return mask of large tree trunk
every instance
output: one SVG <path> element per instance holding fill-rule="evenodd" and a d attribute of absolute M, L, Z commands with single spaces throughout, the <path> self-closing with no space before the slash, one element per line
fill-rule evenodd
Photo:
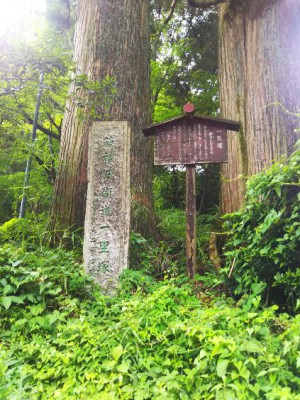
<path fill-rule="evenodd" d="M 229 163 L 223 165 L 221 170 L 223 177 L 221 185 L 221 213 L 236 211 L 243 203 L 245 188 L 245 180 L 250 176 L 260 171 L 284 154 L 290 153 L 297 139 L 294 129 L 299 127 L 300 120 L 289 113 L 299 113 L 300 105 L 300 4 L 299 0 L 266 0 L 262 1 L 250 0 L 231 0 L 231 4 L 220 4 L 219 30 L 220 36 L 219 61 L 221 109 L 223 118 L 238 120 L 242 123 L 240 133 L 229 133 Z"/>
<path fill-rule="evenodd" d="M 134 211 L 132 217 L 132 228 L 146 235 L 151 227 L 150 218 L 152 210 L 152 160 L 150 143 L 142 136 L 141 128 L 150 123 L 149 49 L 148 12 L 148 0 L 78 0 L 78 17 L 75 30 L 75 52 L 74 56 L 78 74 L 85 74 L 92 80 L 101 80 L 109 77 L 114 79 L 116 92 L 114 96 L 108 114 L 101 119 L 110 120 L 128 120 L 131 126 L 132 135 L 131 160 L 131 182 L 132 202 Z M 59 170 L 55 185 L 52 212 L 52 225 L 74 229 L 83 227 L 85 213 L 87 182 L 87 150 L 89 129 L 92 121 L 87 114 L 83 120 L 78 111 L 78 105 L 72 95 L 75 91 L 74 85 L 70 90 L 71 98 L 67 105 L 62 132 Z"/>

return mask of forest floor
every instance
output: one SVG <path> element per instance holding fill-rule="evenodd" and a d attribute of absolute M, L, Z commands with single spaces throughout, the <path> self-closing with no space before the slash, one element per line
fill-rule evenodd
<path fill-rule="evenodd" d="M 218 287 L 213 292 L 203 287 L 203 283 L 191 284 L 182 276 L 158 282 L 140 271 L 127 270 L 122 276 L 119 290 L 115 298 L 104 296 L 84 273 L 81 265 L 76 262 L 76 254 L 60 249 L 24 249 L 10 245 L 4 245 L 0 254 L 2 298 L 1 309 L 0 378 L 0 399 L 7 399 L 169 399 L 258 399 L 283 400 L 300 399 L 300 315 L 293 317 L 278 312 L 275 306 L 266 308 L 262 307 L 259 296 L 244 296 L 237 302 Z"/>

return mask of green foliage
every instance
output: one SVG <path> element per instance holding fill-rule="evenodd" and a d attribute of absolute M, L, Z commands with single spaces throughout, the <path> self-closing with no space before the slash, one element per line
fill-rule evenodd
<path fill-rule="evenodd" d="M 175 167 L 168 168 L 162 167 L 156 167 L 154 170 L 153 190 L 154 198 L 155 210 L 161 210 L 175 208 L 184 209 L 185 178 L 185 172 Z"/>
<path fill-rule="evenodd" d="M 156 283 L 153 277 L 148 274 L 143 270 L 136 270 L 128 269 L 124 270 L 120 277 L 120 287 L 118 291 L 118 295 L 123 298 L 129 298 L 133 294 L 139 293 L 142 294 L 147 294 L 152 293 L 156 286 Z"/>
<path fill-rule="evenodd" d="M 0 226 L 0 244 L 3 245 L 8 242 L 16 244 L 20 244 L 23 242 L 27 244 L 30 243 L 39 242 L 41 239 L 40 233 L 44 230 L 41 229 L 42 222 L 38 223 L 37 219 L 33 215 L 32 218 L 20 219 L 14 218 L 6 222 Z"/>
<path fill-rule="evenodd" d="M 135 269 L 123 272 L 116 298 L 105 297 L 91 278 L 85 275 L 77 252 L 68 252 L 61 248 L 50 249 L 43 244 L 49 234 L 46 229 L 46 219 L 33 216 L 23 220 L 11 219 L 0 227 L 0 397 L 7 400 L 56 399 L 136 399 L 182 399 L 233 399 L 300 400 L 300 318 L 276 314 L 276 307 L 262 309 L 259 294 L 271 302 L 278 302 L 278 290 L 290 308 L 295 306 L 299 291 L 299 151 L 292 158 L 289 164 L 282 163 L 250 183 L 246 209 L 229 217 L 231 234 L 227 250 L 230 268 L 234 259 L 234 279 L 238 292 L 249 291 L 236 306 L 232 300 L 203 296 L 203 288 L 216 287 L 221 281 L 215 274 L 202 277 L 202 286 L 189 284 L 186 277 L 178 275 L 184 267 L 183 251 L 185 232 L 185 215 L 181 209 L 164 210 L 173 202 L 165 194 L 173 178 L 162 174 L 156 178 L 156 194 L 162 232 L 171 241 L 155 244 L 132 232 L 131 239 L 131 266 Z M 59 136 L 63 106 L 73 67 L 69 62 L 69 50 L 52 40 L 40 48 L 27 48 L 12 60 L 10 51 L 3 52 L 0 66 L 1 114 L 0 195 L 7 200 L 2 206 L 4 222 L 17 207 L 20 178 L 29 149 L 27 144 L 32 124 L 26 115 L 33 115 L 37 81 L 42 59 L 49 60 L 44 101 L 41 110 L 42 127 Z M 193 96 L 201 97 L 203 110 L 210 113 L 217 113 L 216 65 L 212 50 L 216 44 L 215 13 L 197 13 L 193 15 L 180 1 L 171 25 L 164 24 L 172 1 L 150 1 L 153 12 L 153 94 L 156 121 L 181 108 L 183 100 L 193 100 Z M 32 178 L 32 211 L 41 211 L 50 199 L 49 169 L 56 165 L 57 144 L 49 147 L 46 135 L 40 130 L 34 152 L 42 162 L 35 164 L 36 172 Z M 74 82 L 78 90 L 73 99 L 81 112 L 89 109 L 94 118 L 105 113 L 105 103 L 114 90 L 114 82 L 94 83 L 81 74 Z M 52 13 L 50 17 L 61 34 L 71 23 L 70 2 L 58 0 L 49 3 Z M 198 221 L 198 259 L 207 264 L 207 243 L 214 217 L 200 217 Z M 58 14 L 59 4 L 66 4 L 63 13 Z M 178 185 L 182 190 L 184 179 L 180 176 Z M 207 178 L 208 188 L 213 182 Z M 190 41 L 183 37 L 192 35 Z M 159 57 L 169 47 L 164 57 Z"/>
<path fill-rule="evenodd" d="M 169 209 L 165 210 L 161 210 L 157 213 L 158 221 L 158 227 L 164 240 L 147 240 L 139 234 L 135 232 L 131 232 L 130 241 L 130 268 L 135 270 L 142 271 L 158 280 L 174 277 L 185 272 L 185 233 L 186 227 L 185 211 L 177 209 Z M 197 214 L 197 259 L 199 270 L 202 272 L 211 269 L 211 264 L 208 255 L 208 245 L 210 234 L 212 227 L 215 223 L 216 216 L 212 214 L 203 215 Z"/>
<path fill-rule="evenodd" d="M 27 200 L 27 211 L 39 213 L 50 208 L 52 187 L 55 178 L 58 161 L 59 143 L 64 110 L 67 100 L 76 104 L 80 118 L 99 118 L 105 116 L 111 99 L 115 92 L 115 83 L 109 77 L 101 81 L 92 81 L 84 74 L 75 74 L 76 68 L 71 60 L 72 56 L 68 39 L 63 34 L 55 32 L 47 26 L 35 40 L 29 42 L 19 37 L 17 40 L 9 38 L 1 44 L 0 69 L 0 196 L 0 222 L 4 222 L 17 214 L 18 209 L 23 190 L 23 175 L 28 155 L 32 156 L 30 183 L 26 190 Z M 31 135 L 40 75 L 41 70 L 45 71 L 41 106 L 39 114 L 36 141 L 32 142 Z M 74 94 L 68 96 L 68 89 L 71 84 L 75 87 Z M 8 188 L 7 182 L 11 183 Z"/>
<path fill-rule="evenodd" d="M 135 232 L 131 232 L 130 239 L 130 268 L 135 270 L 142 271 L 149 276 L 159 280 L 176 276 L 180 272 L 178 259 L 178 255 L 176 252 L 176 247 L 173 243 L 169 243 L 166 241 L 155 242 L 152 240 L 147 240 L 139 234 Z"/>
<path fill-rule="evenodd" d="M 158 212 L 162 210 L 174 208 L 179 209 L 185 209 L 185 178 L 186 176 L 185 169 L 180 166 L 173 166 L 171 167 L 156 167 L 154 170 L 154 179 L 153 184 L 154 202 L 155 208 Z M 211 164 L 205 165 L 203 164 L 197 167 L 196 182 L 196 207 L 198 212 L 202 214 L 211 213 L 213 208 L 214 210 L 218 204 L 219 172 L 219 166 Z"/>
<path fill-rule="evenodd" d="M 13 218 L 0 226 L 0 246 L 4 246 L 7 242 L 22 249 L 32 251 L 35 249 L 40 250 L 44 245 L 51 244 L 52 247 L 55 239 L 55 245 L 58 247 L 63 246 L 67 241 L 69 249 L 73 249 L 81 258 L 82 250 L 82 230 L 74 230 L 68 229 L 62 230 L 56 229 L 55 231 L 49 229 L 49 217 L 47 213 L 36 214 L 34 213 L 30 214 L 28 213 L 25 218 L 20 219 L 16 218 Z M 60 239 L 57 238 L 59 234 Z"/>
<path fill-rule="evenodd" d="M 165 210 L 160 212 L 159 215 L 160 221 L 158 225 L 163 235 L 170 239 L 171 239 L 175 242 L 179 249 L 181 249 L 185 242 L 185 221 L 186 223 L 185 215 L 185 211 L 176 209 Z"/>
<path fill-rule="evenodd" d="M 10 216 L 14 215 L 15 207 L 16 204 L 14 202 L 20 193 L 20 188 L 22 187 L 24 176 L 22 173 L 17 173 L 13 174 L 5 175 L 0 175 L 0 194 L 1 198 L 0 207 L 0 223 L 4 223 Z"/>
<path fill-rule="evenodd" d="M 300 152 L 298 149 L 287 161 L 283 160 L 275 164 L 269 169 L 259 174 L 250 180 L 248 184 L 245 208 L 233 214 L 227 216 L 226 226 L 229 234 L 229 240 L 226 247 L 226 252 L 228 263 L 228 269 L 233 265 L 233 282 L 235 286 L 235 292 L 239 295 L 250 292 L 253 283 L 258 282 L 263 283 L 262 294 L 264 301 L 268 304 L 277 304 L 290 311 L 294 309 L 300 296 L 300 286 L 299 282 L 300 272 L 299 256 L 300 242 L 300 193 L 299 186 L 300 168 Z"/>
<path fill-rule="evenodd" d="M 41 315 L 46 308 L 52 310 L 61 306 L 64 301 L 67 294 L 71 295 L 78 294 L 80 299 L 86 297 L 88 292 L 83 283 L 91 285 L 91 279 L 84 275 L 80 267 L 74 260 L 74 255 L 59 249 L 55 251 L 42 249 L 34 252 L 27 252 L 22 248 L 16 248 L 13 246 L 7 245 L 0 248 L 0 263 L 1 289 L 0 287 L 1 298 L 0 302 L 2 307 L 9 309 L 14 303 L 18 304 L 22 304 L 22 312 L 18 315 L 18 319 L 24 311 L 24 315 L 29 311 L 34 316 Z M 12 322 L 13 314 L 11 314 L 9 324 Z"/>
<path fill-rule="evenodd" d="M 0 71 L 0 142 L 1 146 L 0 155 L 0 197 L 5 200 L 5 204 L 0 204 L 1 212 L 0 222 L 5 222 L 17 213 L 20 199 L 22 195 L 23 175 L 27 158 L 30 153 L 33 157 L 30 185 L 27 191 L 29 211 L 40 212 L 48 208 L 51 198 L 52 183 L 55 177 L 56 159 L 59 149 L 59 142 L 62 119 L 72 67 L 70 50 L 65 41 L 63 35 L 58 35 L 44 30 L 43 32 L 39 31 L 34 40 L 28 41 L 20 35 L 16 37 L 7 37 L 1 44 Z M 43 68 L 45 75 L 42 100 L 39 116 L 37 138 L 33 145 L 31 138 L 32 127 L 38 89 L 39 77 Z M 5 188 L 4 181 L 10 181 L 10 189 Z"/>
<path fill-rule="evenodd" d="M 186 223 L 185 211 L 176 209 L 171 209 L 167 210 L 161 210 L 158 214 L 160 221 L 158 225 L 162 233 L 172 244 L 173 253 L 177 254 L 177 258 L 181 267 L 180 272 L 184 273 L 185 259 L 185 245 Z M 216 216 L 213 214 L 207 214 L 205 215 L 197 214 L 196 239 L 197 262 L 199 269 L 208 269 L 210 265 L 208 254 L 208 244 L 211 230 L 215 222 Z"/>
<path fill-rule="evenodd" d="M 151 16 L 150 22 L 151 42 L 151 82 L 153 117 L 154 121 L 160 121 L 181 114 L 183 104 L 188 101 L 193 101 L 198 112 L 205 114 L 216 114 L 218 110 L 217 69 L 217 13 L 211 10 L 207 11 L 191 9 L 186 6 L 186 2 L 181 0 L 177 1 L 175 6 L 171 1 L 151 0 L 150 4 Z M 170 14 L 173 4 L 175 9 Z"/>
<path fill-rule="evenodd" d="M 103 117 L 109 117 L 108 112 L 112 97 L 116 94 L 116 84 L 113 78 L 108 76 L 101 81 L 91 81 L 86 74 L 80 74 L 75 76 L 74 84 L 76 89 L 70 100 L 75 102 L 79 119 L 83 120 L 87 118 L 95 119 Z"/>
<path fill-rule="evenodd" d="M 157 283 L 137 271 L 127 271 L 121 278 L 122 286 L 116 298 L 104 297 L 85 275 L 72 254 L 59 249 L 51 250 L 44 248 L 33 253 L 8 245 L 1 248 L 0 265 L 0 313 L 1 317 L 0 374 L 1 398 L 19 400 L 60 398 L 65 399 L 207 399 L 299 399 L 300 382 L 299 375 L 300 317 L 275 316 L 274 308 L 259 310 L 259 298 L 251 298 L 248 309 L 231 306 L 217 298 L 210 308 L 196 298 L 190 285 L 186 284 L 182 278 L 166 283 Z"/>

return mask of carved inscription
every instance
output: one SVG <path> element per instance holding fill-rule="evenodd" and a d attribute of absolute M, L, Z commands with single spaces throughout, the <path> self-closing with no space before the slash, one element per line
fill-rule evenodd
<path fill-rule="evenodd" d="M 208 123 L 202 123 L 198 121 L 186 122 L 175 122 L 171 124 L 158 127 L 155 136 L 155 152 L 154 161 L 155 165 L 171 165 L 209 163 L 216 163 L 227 162 L 228 158 L 227 151 L 227 130 Z"/>
<path fill-rule="evenodd" d="M 91 130 L 89 140 L 88 182 L 87 204 L 85 224 L 84 247 L 84 261 L 86 271 L 91 274 L 106 292 L 112 294 L 117 284 L 119 276 L 123 269 L 127 268 L 128 259 L 129 230 L 130 216 L 130 173 L 129 168 L 130 132 L 127 122 L 113 122 L 95 122 Z"/>

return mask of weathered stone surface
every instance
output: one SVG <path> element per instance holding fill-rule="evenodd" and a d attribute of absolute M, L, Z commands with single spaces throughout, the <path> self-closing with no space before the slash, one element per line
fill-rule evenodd
<path fill-rule="evenodd" d="M 124 121 L 111 121 L 109 122 L 94 122 L 90 132 L 89 140 L 87 205 L 85 222 L 84 243 L 84 263 L 86 272 L 93 276 L 107 294 L 113 294 L 120 274 L 128 265 L 128 254 L 130 219 L 130 129 L 128 123 Z"/>

